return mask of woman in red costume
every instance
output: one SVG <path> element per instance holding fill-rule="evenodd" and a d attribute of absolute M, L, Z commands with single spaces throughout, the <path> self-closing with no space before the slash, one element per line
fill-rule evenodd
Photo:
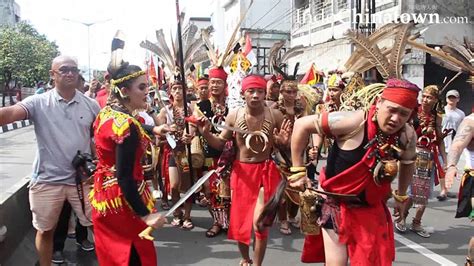
<path fill-rule="evenodd" d="M 121 60 L 118 55 L 124 44 L 121 40 L 115 38 L 112 44 L 112 60 L 108 68 L 111 78 L 111 96 L 106 107 L 101 110 L 94 124 L 94 134 L 98 159 L 97 169 L 94 175 L 94 187 L 89 196 L 92 207 L 92 217 L 94 228 L 97 258 L 100 265 L 157 265 L 156 253 L 152 241 L 140 239 L 138 234 L 148 226 L 156 228 L 162 227 L 166 223 L 166 219 L 157 213 L 153 213 L 154 203 L 143 176 L 141 161 L 144 151 L 150 140 L 144 128 L 149 132 L 161 134 L 168 130 L 166 125 L 159 127 L 144 127 L 132 114 L 138 109 L 146 108 L 146 97 L 148 89 L 145 73 L 137 66 L 129 65 Z"/>

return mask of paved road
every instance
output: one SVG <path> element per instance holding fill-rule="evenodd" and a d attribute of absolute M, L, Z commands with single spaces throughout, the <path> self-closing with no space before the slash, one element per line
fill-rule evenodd
<path fill-rule="evenodd" d="M 403 235 L 396 235 L 396 260 L 394 265 L 460 265 L 464 262 L 469 238 L 473 235 L 473 228 L 466 219 L 453 219 L 456 201 L 451 199 L 445 202 L 431 201 L 425 215 L 424 222 L 427 226 L 435 228 L 431 238 L 424 239 L 410 232 Z M 239 254 L 235 243 L 226 239 L 223 234 L 211 239 L 204 237 L 204 232 L 211 222 L 207 211 L 197 206 L 193 214 L 193 220 L 196 226 L 192 231 L 184 231 L 180 229 L 168 227 L 155 232 L 155 245 L 157 249 L 159 265 L 237 265 L 239 261 Z M 32 127 L 28 127 L 0 134 L 0 157 L 1 161 L 0 182 L 2 189 L 8 184 L 13 184 L 29 173 L 36 149 L 34 136 Z M 304 265 L 298 261 L 303 243 L 303 236 L 295 229 L 292 236 L 282 236 L 274 227 L 270 233 L 270 237 L 265 261 L 265 265 Z M 27 236 L 5 265 L 33 265 L 37 259 L 34 247 L 34 230 L 32 229 Z M 67 240 L 65 254 L 69 265 L 97 265 L 95 254 L 78 251 L 72 240 Z"/>
<path fill-rule="evenodd" d="M 36 139 L 33 126 L 29 126 L 2 133 L 0 135 L 0 195 L 6 196 L 5 193 L 17 183 L 22 181 L 25 177 L 30 175 L 32 171 L 32 166 L 37 148 L 36 145 Z"/>

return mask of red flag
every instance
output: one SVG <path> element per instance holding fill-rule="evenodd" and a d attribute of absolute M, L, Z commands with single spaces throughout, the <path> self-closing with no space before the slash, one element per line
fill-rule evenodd
<path fill-rule="evenodd" d="M 316 76 L 314 63 L 313 63 L 310 68 L 306 73 L 302 80 L 300 82 L 301 84 L 305 84 L 314 85 L 316 82 Z"/>
<path fill-rule="evenodd" d="M 246 57 L 252 50 L 252 47 L 251 40 L 249 36 L 249 34 L 247 34 L 246 37 L 246 41 L 245 46 L 243 52 L 243 53 Z"/>
<path fill-rule="evenodd" d="M 158 82 L 158 80 L 155 67 L 153 60 L 153 57 L 151 57 L 149 69 L 148 67 L 148 80 L 151 81 L 151 84 L 156 87 Z"/>
<path fill-rule="evenodd" d="M 242 53 L 249 61 L 251 65 L 252 66 L 257 64 L 257 59 L 255 54 L 252 49 L 252 46 L 251 39 L 249 36 L 249 34 L 247 34 L 246 37 L 246 42 Z"/>

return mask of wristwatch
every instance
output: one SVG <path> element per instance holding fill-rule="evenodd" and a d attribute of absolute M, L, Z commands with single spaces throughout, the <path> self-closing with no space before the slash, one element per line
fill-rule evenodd
<path fill-rule="evenodd" d="M 152 110 L 147 111 L 147 114 L 151 115 L 157 112 L 156 111 L 155 109 L 150 109 Z"/>

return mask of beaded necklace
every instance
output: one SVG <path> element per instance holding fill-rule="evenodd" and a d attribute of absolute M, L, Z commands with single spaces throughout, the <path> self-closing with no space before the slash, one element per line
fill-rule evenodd
<path fill-rule="evenodd" d="M 419 134 L 425 135 L 429 135 L 435 132 L 436 124 L 436 120 L 433 113 L 431 112 L 424 112 L 422 108 L 420 107 L 419 106 L 418 112 L 419 126 L 420 130 Z"/>
<path fill-rule="evenodd" d="M 173 134 L 178 141 L 181 139 L 184 133 L 185 127 L 184 111 L 184 107 L 179 107 L 174 105 L 172 106 L 173 120 L 177 127 L 177 129 Z M 188 106 L 188 113 L 190 113 L 190 109 Z"/>
<path fill-rule="evenodd" d="M 368 156 L 369 159 L 375 156 L 375 166 L 372 170 L 374 183 L 379 186 L 383 183 L 391 183 L 396 176 L 398 172 L 398 166 L 397 162 L 400 158 L 402 150 L 400 147 L 400 134 L 398 133 L 389 135 L 385 135 L 381 130 L 378 125 L 376 121 L 370 121 L 374 123 L 377 128 L 377 132 L 374 138 L 367 143 L 364 147 L 364 149 L 374 148 L 372 152 Z"/>

